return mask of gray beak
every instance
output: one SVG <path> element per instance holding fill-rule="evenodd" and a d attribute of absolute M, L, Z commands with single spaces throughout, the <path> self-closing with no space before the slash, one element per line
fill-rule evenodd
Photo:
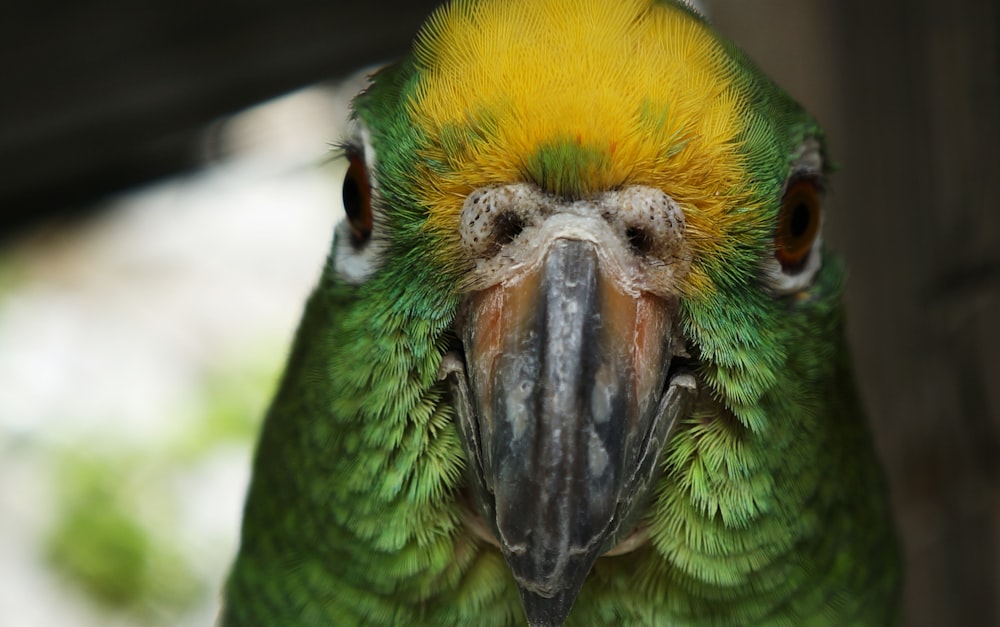
<path fill-rule="evenodd" d="M 671 369 L 672 357 L 683 352 L 676 339 L 677 299 L 622 289 L 612 272 L 603 270 L 597 242 L 560 236 L 551 240 L 540 262 L 516 279 L 468 293 L 457 327 L 464 350 L 464 370 L 451 373 L 451 387 L 480 513 L 492 530 L 518 586 L 530 626 L 562 625 L 595 561 L 635 528 L 658 472 L 662 452 L 675 422 L 689 412 L 695 386 L 693 376 Z"/>

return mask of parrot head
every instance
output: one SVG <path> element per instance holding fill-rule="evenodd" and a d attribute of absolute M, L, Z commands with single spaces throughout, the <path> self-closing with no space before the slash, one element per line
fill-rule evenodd
<path fill-rule="evenodd" d="M 822 134 L 813 119 L 684 4 L 648 0 L 487 0 L 453 2 L 434 13 L 418 36 L 412 56 L 377 73 L 355 104 L 354 128 L 344 146 L 349 165 L 344 185 L 345 221 L 339 226 L 327 275 L 366 313 L 373 335 L 395 337 L 405 353 L 405 333 L 435 328 L 432 364 L 463 446 L 465 477 L 455 483 L 466 529 L 503 552 L 531 625 L 562 624 L 596 559 L 637 548 L 669 533 L 647 516 L 680 426 L 706 404 L 747 432 L 766 434 L 771 426 L 772 393 L 787 377 L 811 313 L 836 296 L 839 274 L 825 278 L 819 234 L 825 161 Z M 386 381 L 407 379 L 391 370 L 407 360 L 380 365 Z M 407 389 L 380 390 L 385 394 L 407 394 Z M 742 516 L 736 505 L 724 515 Z"/>

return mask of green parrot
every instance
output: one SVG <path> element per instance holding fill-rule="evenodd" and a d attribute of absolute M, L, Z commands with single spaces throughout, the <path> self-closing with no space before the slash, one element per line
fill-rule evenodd
<path fill-rule="evenodd" d="M 225 589 L 221 625 L 886 625 L 898 620 L 898 553 L 885 486 L 853 379 L 841 304 L 845 269 L 822 244 L 823 194 L 830 168 L 821 128 L 804 110 L 684 3 L 652 0 L 457 0 L 435 11 L 420 31 L 409 56 L 377 73 L 353 105 L 353 129 L 345 142 L 344 221 L 337 226 L 326 266 L 305 311 L 282 382 L 262 429 L 246 504 L 239 551 Z"/>

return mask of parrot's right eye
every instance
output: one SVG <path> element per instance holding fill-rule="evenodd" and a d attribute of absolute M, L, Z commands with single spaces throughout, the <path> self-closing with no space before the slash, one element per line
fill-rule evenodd
<path fill-rule="evenodd" d="M 337 234 L 334 240 L 334 266 L 340 278 L 351 284 L 359 285 L 367 281 L 380 266 L 386 238 L 380 232 L 378 217 L 374 215 L 379 201 L 377 180 L 373 175 L 373 165 L 376 161 L 375 153 L 370 143 L 367 132 L 363 126 L 359 126 L 355 137 L 343 147 L 348 166 L 343 181 L 342 196 L 345 219 L 336 226 Z"/>
<path fill-rule="evenodd" d="M 371 235 L 372 227 L 371 187 L 367 169 L 363 156 L 355 153 L 348 153 L 349 166 L 345 175 L 342 193 L 343 203 L 351 233 L 351 241 L 356 246 L 360 246 L 367 242 Z"/>

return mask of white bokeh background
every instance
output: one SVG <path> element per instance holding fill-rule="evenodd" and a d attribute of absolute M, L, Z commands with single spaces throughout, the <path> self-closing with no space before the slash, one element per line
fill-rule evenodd
<path fill-rule="evenodd" d="M 307 294 L 319 275 L 339 213 L 342 164 L 330 160 L 331 145 L 342 139 L 350 98 L 363 83 L 364 72 L 342 84 L 306 89 L 218 122 L 204 137 L 208 164 L 201 170 L 121 195 L 80 223 L 45 225 L 0 249 L 0 582 L 0 624 L 22 626 L 211 625 L 217 610 L 218 592 L 235 549 L 255 430 L 274 385 Z M 157 597 L 126 608 L 95 602 L 78 580 L 55 567 L 49 549 L 79 463 L 108 475 L 129 517 L 183 564 L 182 572 L 199 586 L 184 602 L 171 603 Z M 151 564 L 153 583 L 169 589 L 172 570 Z M 220 413 L 220 403 L 238 426 L 205 427 Z"/>

